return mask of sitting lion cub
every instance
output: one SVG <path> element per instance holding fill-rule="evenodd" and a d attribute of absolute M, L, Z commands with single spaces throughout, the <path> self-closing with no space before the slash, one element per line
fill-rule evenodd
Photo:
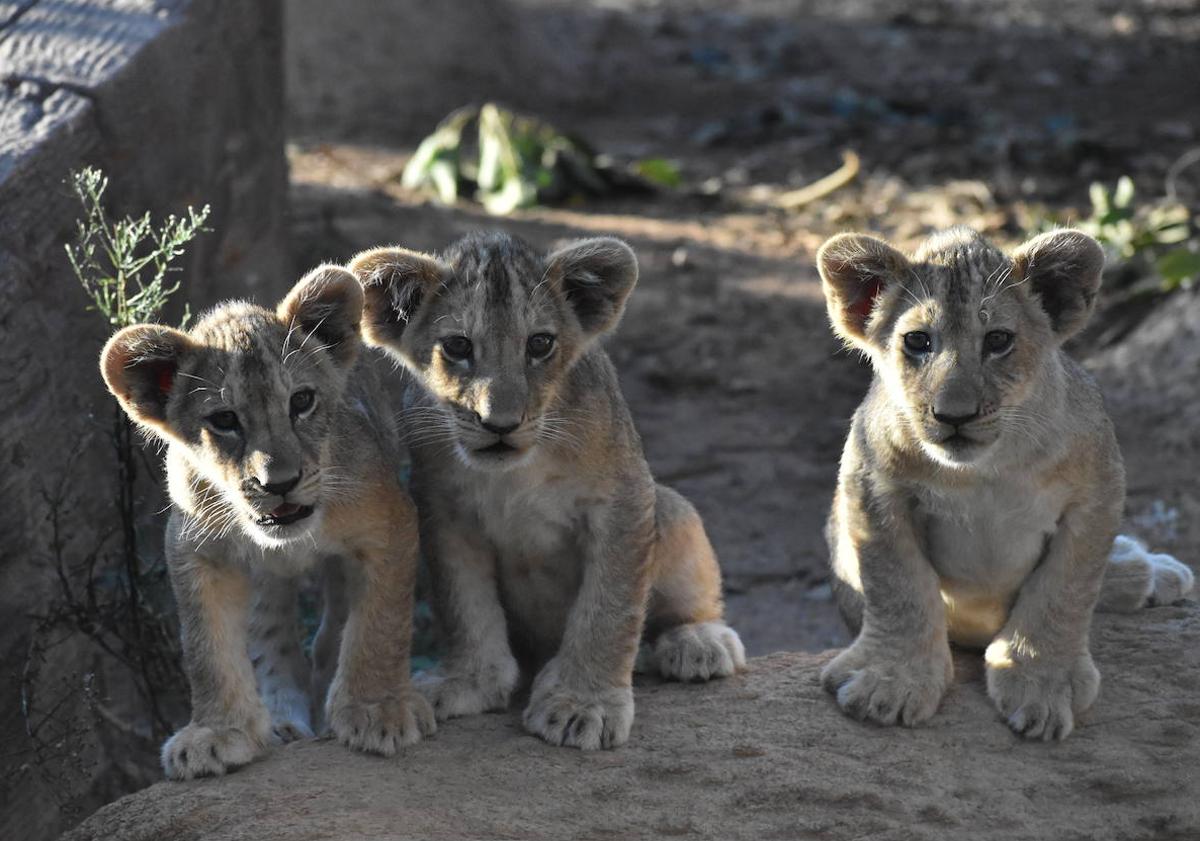
<path fill-rule="evenodd" d="M 307 690 L 307 665 L 298 636 L 296 577 L 322 559 L 329 571 L 324 620 L 314 646 L 314 693 L 325 698 L 326 722 L 340 741 L 356 749 L 389 755 L 435 730 L 433 714 L 426 701 L 409 687 L 409 647 L 417 546 L 416 512 L 397 478 L 399 442 L 380 389 L 358 358 L 363 295 L 356 279 L 342 268 L 322 266 L 300 281 L 274 312 L 237 301 L 218 307 L 187 333 L 157 325 L 138 325 L 119 331 L 102 351 L 101 368 L 107 385 L 133 420 L 168 444 L 167 471 L 173 507 L 167 531 L 166 554 L 181 624 L 184 661 L 192 692 L 192 721 L 164 744 L 161 762 L 172 780 L 220 774 L 253 760 L 272 738 L 287 740 L 313 734 Z"/>
<path fill-rule="evenodd" d="M 543 257 L 522 241 L 502 234 L 468 236 L 438 258 L 392 247 L 361 253 L 350 265 L 366 289 L 364 337 L 392 352 L 416 376 L 407 417 L 422 538 L 451 648 L 441 675 L 425 686 L 439 719 L 505 708 L 519 680 L 518 655 L 540 668 L 524 716 L 525 727 L 552 743 L 592 749 L 623 744 L 634 718 L 631 678 L 644 630 L 652 664 L 666 677 L 700 681 L 731 674 L 745 662 L 739 637 L 724 624 L 719 567 L 696 510 L 677 493 L 654 482 L 609 359 L 596 340 L 616 325 L 639 273 L 633 251 L 615 239 L 581 240 Z"/>
<path fill-rule="evenodd" d="M 1124 466 L 1096 383 L 1060 349 L 1063 342 L 1085 324 L 1094 304 L 1104 259 L 1100 245 L 1082 233 L 1065 229 L 1038 236 L 1007 257 L 973 231 L 959 228 L 930 238 L 911 259 L 875 238 L 846 234 L 828 240 L 817 256 L 834 332 L 870 357 L 875 373 L 868 395 L 853 417 L 827 531 L 839 607 L 858 639 L 824 668 L 822 680 L 848 714 L 882 723 L 912 725 L 932 717 L 952 676 L 949 642 L 986 649 L 988 693 L 1013 730 L 1031 738 L 1064 739 L 1098 694 L 1099 676 L 1088 649 L 1089 624 L 1095 604 L 1126 610 L 1177 599 L 1192 587 L 1192 572 L 1169 556 L 1148 554 L 1138 543 L 1116 536 L 1124 501 Z"/>

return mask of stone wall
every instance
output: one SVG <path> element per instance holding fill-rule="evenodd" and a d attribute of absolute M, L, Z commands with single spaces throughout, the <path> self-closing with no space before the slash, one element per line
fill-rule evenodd
<path fill-rule="evenodd" d="M 109 329 L 87 303 L 66 261 L 63 244 L 73 233 L 78 205 L 64 182 L 71 170 L 88 163 L 102 167 L 111 178 L 108 196 L 113 211 L 131 214 L 181 212 L 188 204 L 212 206 L 209 228 L 190 248 L 179 276 L 193 311 L 231 294 L 272 297 L 290 284 L 285 238 L 286 165 L 283 154 L 282 10 L 280 0 L 227 0 L 217 3 L 183 0 L 0 0 L 0 337 L 0 605 L 0 779 L 6 807 L 0 815 L 0 838 L 50 838 L 72 819 L 62 808 L 62 791 L 51 791 L 26 767 L 18 690 L 31 614 L 50 590 L 45 492 L 69 476 L 68 552 L 86 552 L 113 523 L 114 464 L 107 441 L 113 406 L 98 375 L 97 355 Z M 131 784 L 92 751 L 65 785 L 82 787 L 72 803 L 84 812 Z M 147 510 L 158 500 L 152 482 L 145 483 Z"/>

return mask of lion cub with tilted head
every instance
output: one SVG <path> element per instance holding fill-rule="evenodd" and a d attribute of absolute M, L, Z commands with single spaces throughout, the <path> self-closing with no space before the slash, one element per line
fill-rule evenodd
<path fill-rule="evenodd" d="M 1095 382 L 1060 349 L 1063 342 L 1082 327 L 1093 309 L 1104 259 L 1100 245 L 1082 233 L 1065 229 L 1038 236 L 1007 257 L 969 229 L 955 229 L 930 238 L 910 259 L 877 238 L 846 234 L 828 240 L 817 256 L 830 316 L 837 334 L 870 357 L 875 373 L 869 393 L 853 417 L 827 531 L 838 603 L 857 640 L 823 669 L 822 680 L 848 714 L 881 723 L 913 725 L 932 716 L 953 674 L 949 642 L 986 649 L 988 693 L 1013 730 L 1030 738 L 1065 738 L 1099 692 L 1099 676 L 1087 646 L 1091 616 L 1096 603 L 1121 611 L 1178 599 L 1192 587 L 1192 571 L 1169 556 L 1153 554 L 1117 533 L 1124 502 L 1124 473 L 1114 434 Z"/>
<path fill-rule="evenodd" d="M 724 624 L 719 566 L 696 511 L 680 494 L 654 483 L 610 361 L 596 340 L 616 325 L 638 276 L 637 261 L 628 246 L 614 239 L 579 240 L 544 257 L 520 240 L 501 234 L 469 236 L 437 257 L 389 247 L 362 253 L 350 265 L 366 289 L 364 336 L 389 350 L 416 376 L 406 414 L 423 546 L 429 561 L 450 648 L 441 675 L 424 685 L 441 719 L 506 707 L 519 679 L 518 657 L 540 668 L 523 718 L 527 729 L 553 743 L 589 749 L 617 746 L 627 740 L 633 717 L 632 675 L 641 640 L 646 640 L 649 662 L 670 679 L 701 680 L 729 675 L 745 663 L 740 638 Z"/>
<path fill-rule="evenodd" d="M 324 704 L 325 722 L 340 741 L 356 749 L 387 755 L 436 729 L 428 703 L 409 687 L 409 649 L 418 528 L 412 504 L 399 482 L 399 434 L 367 364 L 358 361 L 363 294 L 356 278 L 340 267 L 321 267 L 302 279 L 274 312 L 242 302 L 222 304 L 187 333 L 160 325 L 137 325 L 118 332 L 102 351 L 101 368 L 107 385 L 133 420 L 167 444 L 167 470 L 172 504 L 165 551 L 181 624 L 184 662 L 192 693 L 192 720 L 163 746 L 162 761 L 168 778 L 183 779 L 220 774 L 253 760 L 270 742 L 314 735 L 308 690 Z M 297 577 L 320 561 L 326 569 L 326 610 L 315 642 L 312 678 L 298 638 Z"/>

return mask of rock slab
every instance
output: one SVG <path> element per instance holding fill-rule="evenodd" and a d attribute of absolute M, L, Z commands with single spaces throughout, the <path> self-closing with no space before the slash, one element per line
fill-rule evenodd
<path fill-rule="evenodd" d="M 629 744 L 612 752 L 590 753 L 551 747 L 521 732 L 518 710 L 446 722 L 435 737 L 390 760 L 356 755 L 327 740 L 292 744 L 227 777 L 182 784 L 161 783 L 107 806 L 63 838 L 69 841 L 356 839 L 570 838 L 821 839 L 1054 839 L 1196 841 L 1200 828 L 1200 606 L 1191 603 L 1124 616 L 1097 616 L 1092 647 L 1104 679 L 1100 699 L 1068 741 L 1055 744 L 1024 742 L 1010 733 L 986 698 L 978 655 L 957 655 L 958 678 L 931 725 L 911 730 L 870 727 L 845 718 L 818 685 L 818 671 L 830 655 L 778 654 L 752 660 L 745 674 L 712 685 L 642 684 L 636 690 L 637 718 Z"/>

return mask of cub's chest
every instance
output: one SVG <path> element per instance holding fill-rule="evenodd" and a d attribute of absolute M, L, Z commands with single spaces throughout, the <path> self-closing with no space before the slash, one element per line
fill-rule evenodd
<path fill-rule="evenodd" d="M 1042 487 L 1031 483 L 994 480 L 966 488 L 925 492 L 919 495 L 918 509 L 925 526 L 926 550 L 935 569 L 944 580 L 1000 595 L 1014 593 L 1042 556 L 1047 541 L 1055 532 L 1066 503 L 1066 489 L 1061 487 Z"/>
<path fill-rule="evenodd" d="M 512 471 L 472 482 L 466 496 L 472 502 L 484 534 L 503 556 L 517 555 L 524 559 L 549 558 L 567 553 L 574 554 L 587 529 L 590 516 L 602 499 L 587 482 L 566 472 L 535 467 L 526 470 Z"/>

